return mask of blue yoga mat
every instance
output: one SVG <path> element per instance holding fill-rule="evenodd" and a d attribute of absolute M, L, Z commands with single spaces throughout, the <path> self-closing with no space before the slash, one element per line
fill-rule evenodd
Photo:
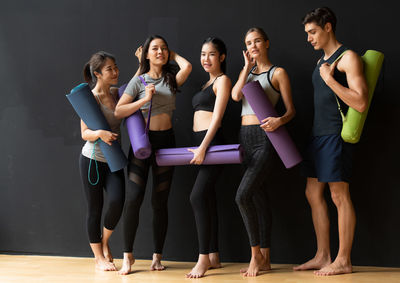
<path fill-rule="evenodd" d="M 94 97 L 92 92 L 87 83 L 82 83 L 71 90 L 71 93 L 66 95 L 67 98 L 78 115 L 91 130 L 99 130 L 99 129 L 111 131 L 108 123 L 100 109 L 95 98 Z M 124 168 L 127 165 L 128 161 L 117 140 L 113 141 L 111 147 L 100 139 L 98 143 L 111 171 L 114 172 Z"/>

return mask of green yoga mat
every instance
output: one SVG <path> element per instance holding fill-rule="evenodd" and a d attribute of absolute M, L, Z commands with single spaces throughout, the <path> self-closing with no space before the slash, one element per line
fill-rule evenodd
<path fill-rule="evenodd" d="M 365 111 L 361 113 L 350 107 L 347 112 L 345 121 L 342 129 L 341 136 L 344 141 L 350 143 L 356 143 L 359 141 L 368 112 L 374 92 L 378 78 L 380 73 L 384 58 L 384 54 L 378 51 L 372 50 L 367 50 L 363 56 L 361 57 L 364 63 L 364 72 L 368 88 L 368 105 Z"/>

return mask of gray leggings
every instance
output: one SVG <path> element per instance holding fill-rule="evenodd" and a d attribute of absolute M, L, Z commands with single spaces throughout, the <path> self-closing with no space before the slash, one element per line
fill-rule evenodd
<path fill-rule="evenodd" d="M 270 157 L 273 150 L 270 142 L 266 135 L 259 125 L 251 125 L 247 126 L 242 126 L 240 130 L 240 142 L 244 149 L 245 155 L 244 163 L 246 170 L 243 176 L 236 195 L 236 201 L 243 219 L 249 237 L 250 245 L 255 246 L 260 245 L 261 248 L 269 248 L 271 239 L 271 224 L 272 220 L 270 207 L 267 193 L 266 178 L 268 172 L 268 168 L 271 163 Z"/>

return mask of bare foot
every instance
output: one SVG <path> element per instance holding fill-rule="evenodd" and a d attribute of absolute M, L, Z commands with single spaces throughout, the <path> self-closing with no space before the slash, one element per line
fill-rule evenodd
<path fill-rule="evenodd" d="M 115 266 L 112 262 L 110 262 L 104 258 L 96 258 L 95 261 L 95 265 L 96 269 L 103 271 L 115 271 L 117 270 Z"/>
<path fill-rule="evenodd" d="M 219 259 L 219 253 L 217 252 L 215 253 L 210 253 L 209 256 L 210 264 L 210 268 L 208 269 L 217 269 L 222 267 L 222 266 Z"/>
<path fill-rule="evenodd" d="M 163 255 L 154 253 L 153 256 L 152 264 L 151 265 L 150 270 L 155 271 L 153 270 L 161 271 L 165 269 L 165 265 L 164 267 L 161 263 L 161 260 L 162 256 Z"/>
<path fill-rule="evenodd" d="M 271 266 L 269 262 L 268 263 L 266 262 L 261 266 L 260 267 L 259 271 L 267 271 L 271 270 Z M 244 268 L 240 269 L 240 273 L 246 273 L 249 267 Z"/>
<path fill-rule="evenodd" d="M 199 257 L 198 261 L 193 269 L 187 275 L 186 273 L 186 278 L 199 278 L 204 277 L 205 272 L 211 267 L 211 265 L 208 254 L 200 254 Z"/>
<path fill-rule="evenodd" d="M 313 270 L 311 269 L 318 270 L 322 268 L 331 264 L 331 261 L 330 256 L 324 256 L 326 257 L 320 256 L 315 256 L 314 258 L 301 265 L 294 267 L 293 268 L 294 271 Z"/>
<path fill-rule="evenodd" d="M 314 272 L 315 275 L 324 276 L 336 275 L 343 274 L 352 273 L 352 266 L 350 262 L 349 264 L 349 261 L 344 262 L 339 260 L 335 260 L 334 262 L 329 265 L 324 267 L 319 270 L 315 271 Z"/>
<path fill-rule="evenodd" d="M 252 277 L 257 276 L 262 267 L 266 265 L 266 261 L 262 254 L 257 254 L 253 256 L 252 257 L 250 263 L 246 271 L 246 272 L 243 273 L 243 276 L 248 277 Z"/>
<path fill-rule="evenodd" d="M 103 254 L 106 260 L 110 261 L 108 262 L 113 262 L 113 259 L 109 245 L 108 246 L 108 242 L 109 241 L 105 242 L 104 243 L 102 239 L 102 244 Z"/>
<path fill-rule="evenodd" d="M 133 253 L 124 253 L 124 256 L 122 268 L 119 270 L 118 274 L 121 275 L 128 275 L 130 272 L 131 274 L 131 266 L 135 263 L 135 259 L 132 254 Z"/>

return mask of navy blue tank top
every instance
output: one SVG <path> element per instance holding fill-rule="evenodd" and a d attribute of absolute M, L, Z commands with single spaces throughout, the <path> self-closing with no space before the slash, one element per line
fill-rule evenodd
<path fill-rule="evenodd" d="M 343 45 L 335 51 L 336 52 L 326 60 L 322 57 L 318 63 L 312 75 L 312 79 L 314 90 L 314 111 L 313 132 L 313 136 L 318 136 L 334 134 L 340 134 L 342 127 L 342 120 L 335 97 L 336 95 L 329 86 L 328 87 L 320 75 L 319 67 L 325 63 L 331 64 L 348 48 Z M 334 77 L 337 82 L 346 87 L 348 87 L 345 73 L 340 72 L 335 67 L 334 73 Z M 337 98 L 345 115 L 346 114 L 348 107 L 338 96 Z"/>
<path fill-rule="evenodd" d="M 192 99 L 192 104 L 194 111 L 205 110 L 203 111 L 213 112 L 214 107 L 216 98 L 216 96 L 213 90 L 213 85 L 215 81 L 214 79 L 214 82 L 204 89 L 195 94 Z"/>

